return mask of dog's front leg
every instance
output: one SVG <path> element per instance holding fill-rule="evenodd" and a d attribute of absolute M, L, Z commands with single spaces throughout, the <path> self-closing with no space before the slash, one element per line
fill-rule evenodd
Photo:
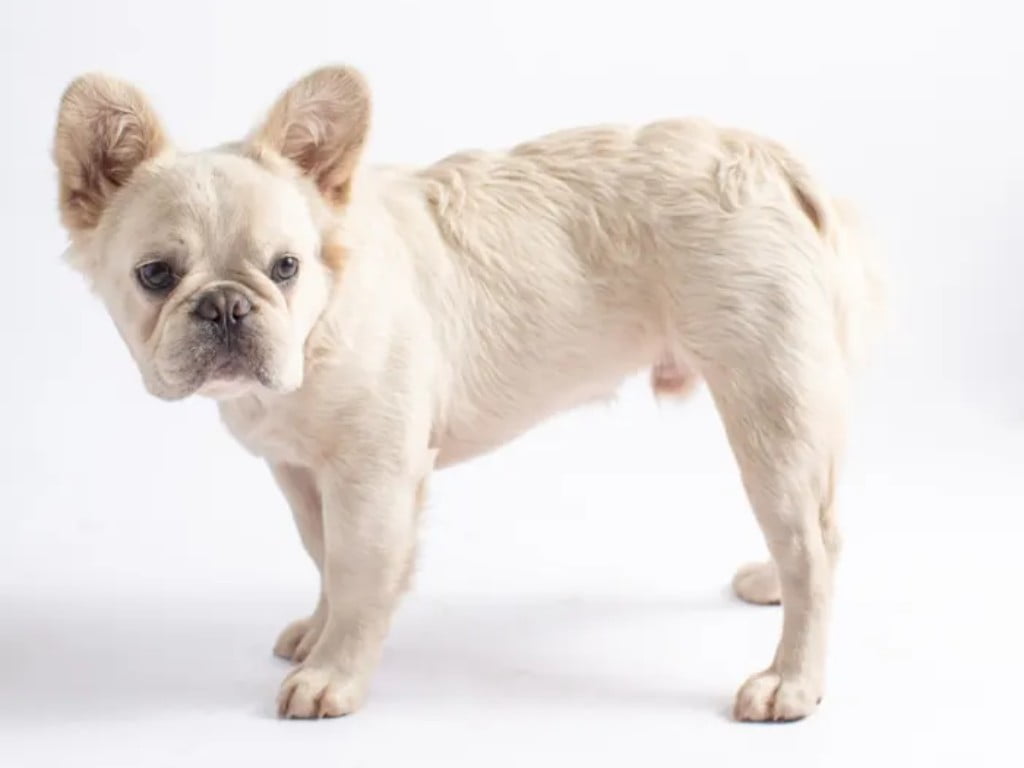
<path fill-rule="evenodd" d="M 323 567 L 323 521 L 321 496 L 313 472 L 307 468 L 281 463 L 272 463 L 271 468 L 274 478 L 289 504 L 303 545 L 321 575 Z M 321 579 L 321 590 L 315 610 L 310 616 L 292 622 L 280 634 L 274 646 L 275 655 L 296 662 L 304 660 L 318 638 L 326 618 L 327 608 L 326 598 L 323 592 Z"/>
<path fill-rule="evenodd" d="M 323 503 L 323 543 L 322 583 L 327 609 L 322 632 L 303 663 L 284 680 L 278 699 L 279 715 L 295 719 L 346 715 L 357 709 L 364 697 L 396 605 L 414 548 L 417 488 L 424 477 L 414 463 L 397 457 L 402 451 L 397 450 L 390 456 L 337 462 L 317 475 Z"/>

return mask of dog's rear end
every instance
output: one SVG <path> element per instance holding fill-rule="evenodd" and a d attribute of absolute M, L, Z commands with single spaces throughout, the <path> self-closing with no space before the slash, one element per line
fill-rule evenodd
<path fill-rule="evenodd" d="M 831 197 L 821 189 L 807 169 L 786 149 L 775 142 L 758 140 L 758 144 L 769 149 L 774 164 L 787 180 L 800 207 L 819 233 L 831 258 L 826 272 L 830 275 L 829 286 L 833 293 L 836 332 L 851 374 L 859 373 L 867 364 L 875 344 L 885 324 L 887 297 L 885 271 L 881 252 L 852 201 L 839 197 Z M 697 364 L 677 357 L 659 362 L 650 372 L 651 389 L 657 398 L 684 399 L 694 392 L 701 379 Z"/>
<path fill-rule="evenodd" d="M 852 373 L 861 370 L 867 362 L 886 321 L 887 313 L 886 307 L 887 299 L 885 271 L 881 252 L 851 201 L 840 198 L 833 202 L 835 217 L 833 244 L 836 255 L 840 289 L 837 294 L 837 324 Z"/>

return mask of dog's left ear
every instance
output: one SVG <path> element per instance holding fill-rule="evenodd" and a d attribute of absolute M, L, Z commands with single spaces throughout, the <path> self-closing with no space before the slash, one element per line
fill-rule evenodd
<path fill-rule="evenodd" d="M 289 87 L 273 106 L 266 120 L 253 136 L 252 141 L 256 149 L 270 149 L 295 164 L 303 174 L 315 182 L 324 198 L 332 205 L 342 205 L 348 200 L 351 178 L 368 135 L 371 109 L 370 91 L 360 72 L 348 67 L 328 67 L 313 71 Z"/>
<path fill-rule="evenodd" d="M 90 73 L 75 79 L 62 94 L 53 147 L 53 158 L 59 173 L 61 219 L 72 236 L 95 229 L 115 192 L 126 184 L 137 169 L 169 148 L 161 123 L 144 95 L 129 83 L 98 73 Z"/>

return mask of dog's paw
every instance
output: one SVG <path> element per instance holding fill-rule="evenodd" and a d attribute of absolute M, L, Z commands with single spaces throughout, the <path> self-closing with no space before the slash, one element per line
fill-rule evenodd
<path fill-rule="evenodd" d="M 734 708 L 734 718 L 741 721 L 762 722 L 799 720 L 809 715 L 816 709 L 821 697 L 820 688 L 801 678 L 789 679 L 771 670 L 767 670 L 751 677 L 743 684 L 736 697 Z"/>
<path fill-rule="evenodd" d="M 283 718 L 303 719 L 345 716 L 352 713 L 360 706 L 365 695 L 365 683 L 361 680 L 331 668 L 303 666 L 293 671 L 283 682 L 277 699 L 278 715 Z"/>
<path fill-rule="evenodd" d="M 279 657 L 297 663 L 304 661 L 319 637 L 323 626 L 323 614 L 319 609 L 309 617 L 292 622 L 281 632 L 273 648 L 273 653 Z"/>
<path fill-rule="evenodd" d="M 775 564 L 770 561 L 756 563 L 752 563 L 742 566 L 736 573 L 732 582 L 733 589 L 737 596 L 746 602 L 761 605 L 778 605 L 781 601 L 781 588 Z"/>

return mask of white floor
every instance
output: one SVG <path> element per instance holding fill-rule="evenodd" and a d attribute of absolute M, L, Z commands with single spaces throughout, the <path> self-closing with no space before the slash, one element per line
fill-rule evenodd
<path fill-rule="evenodd" d="M 779 610 L 741 605 L 725 589 L 735 566 L 763 551 L 715 417 L 704 392 L 685 408 L 660 410 L 630 389 L 621 405 L 575 413 L 484 460 L 438 475 L 423 537 L 422 565 L 415 590 L 402 605 L 368 705 L 354 717 L 322 722 L 278 722 L 271 706 L 286 665 L 269 654 L 277 630 L 313 606 L 314 581 L 284 507 L 261 467 L 222 438 L 206 405 L 155 406 L 109 426 L 103 455 L 90 455 L 89 414 L 9 489 L 24 503 L 0 546 L 0 766 L 187 767 L 214 765 L 479 766 L 771 766 L 1005 766 L 1018 760 L 1024 674 L 1021 611 L 1024 426 L 1003 426 L 940 402 L 869 410 L 859 424 L 842 494 L 846 549 L 840 575 L 827 695 L 818 714 L 802 723 L 776 726 L 737 725 L 728 718 L 732 693 L 745 676 L 768 662 L 777 638 Z"/>

